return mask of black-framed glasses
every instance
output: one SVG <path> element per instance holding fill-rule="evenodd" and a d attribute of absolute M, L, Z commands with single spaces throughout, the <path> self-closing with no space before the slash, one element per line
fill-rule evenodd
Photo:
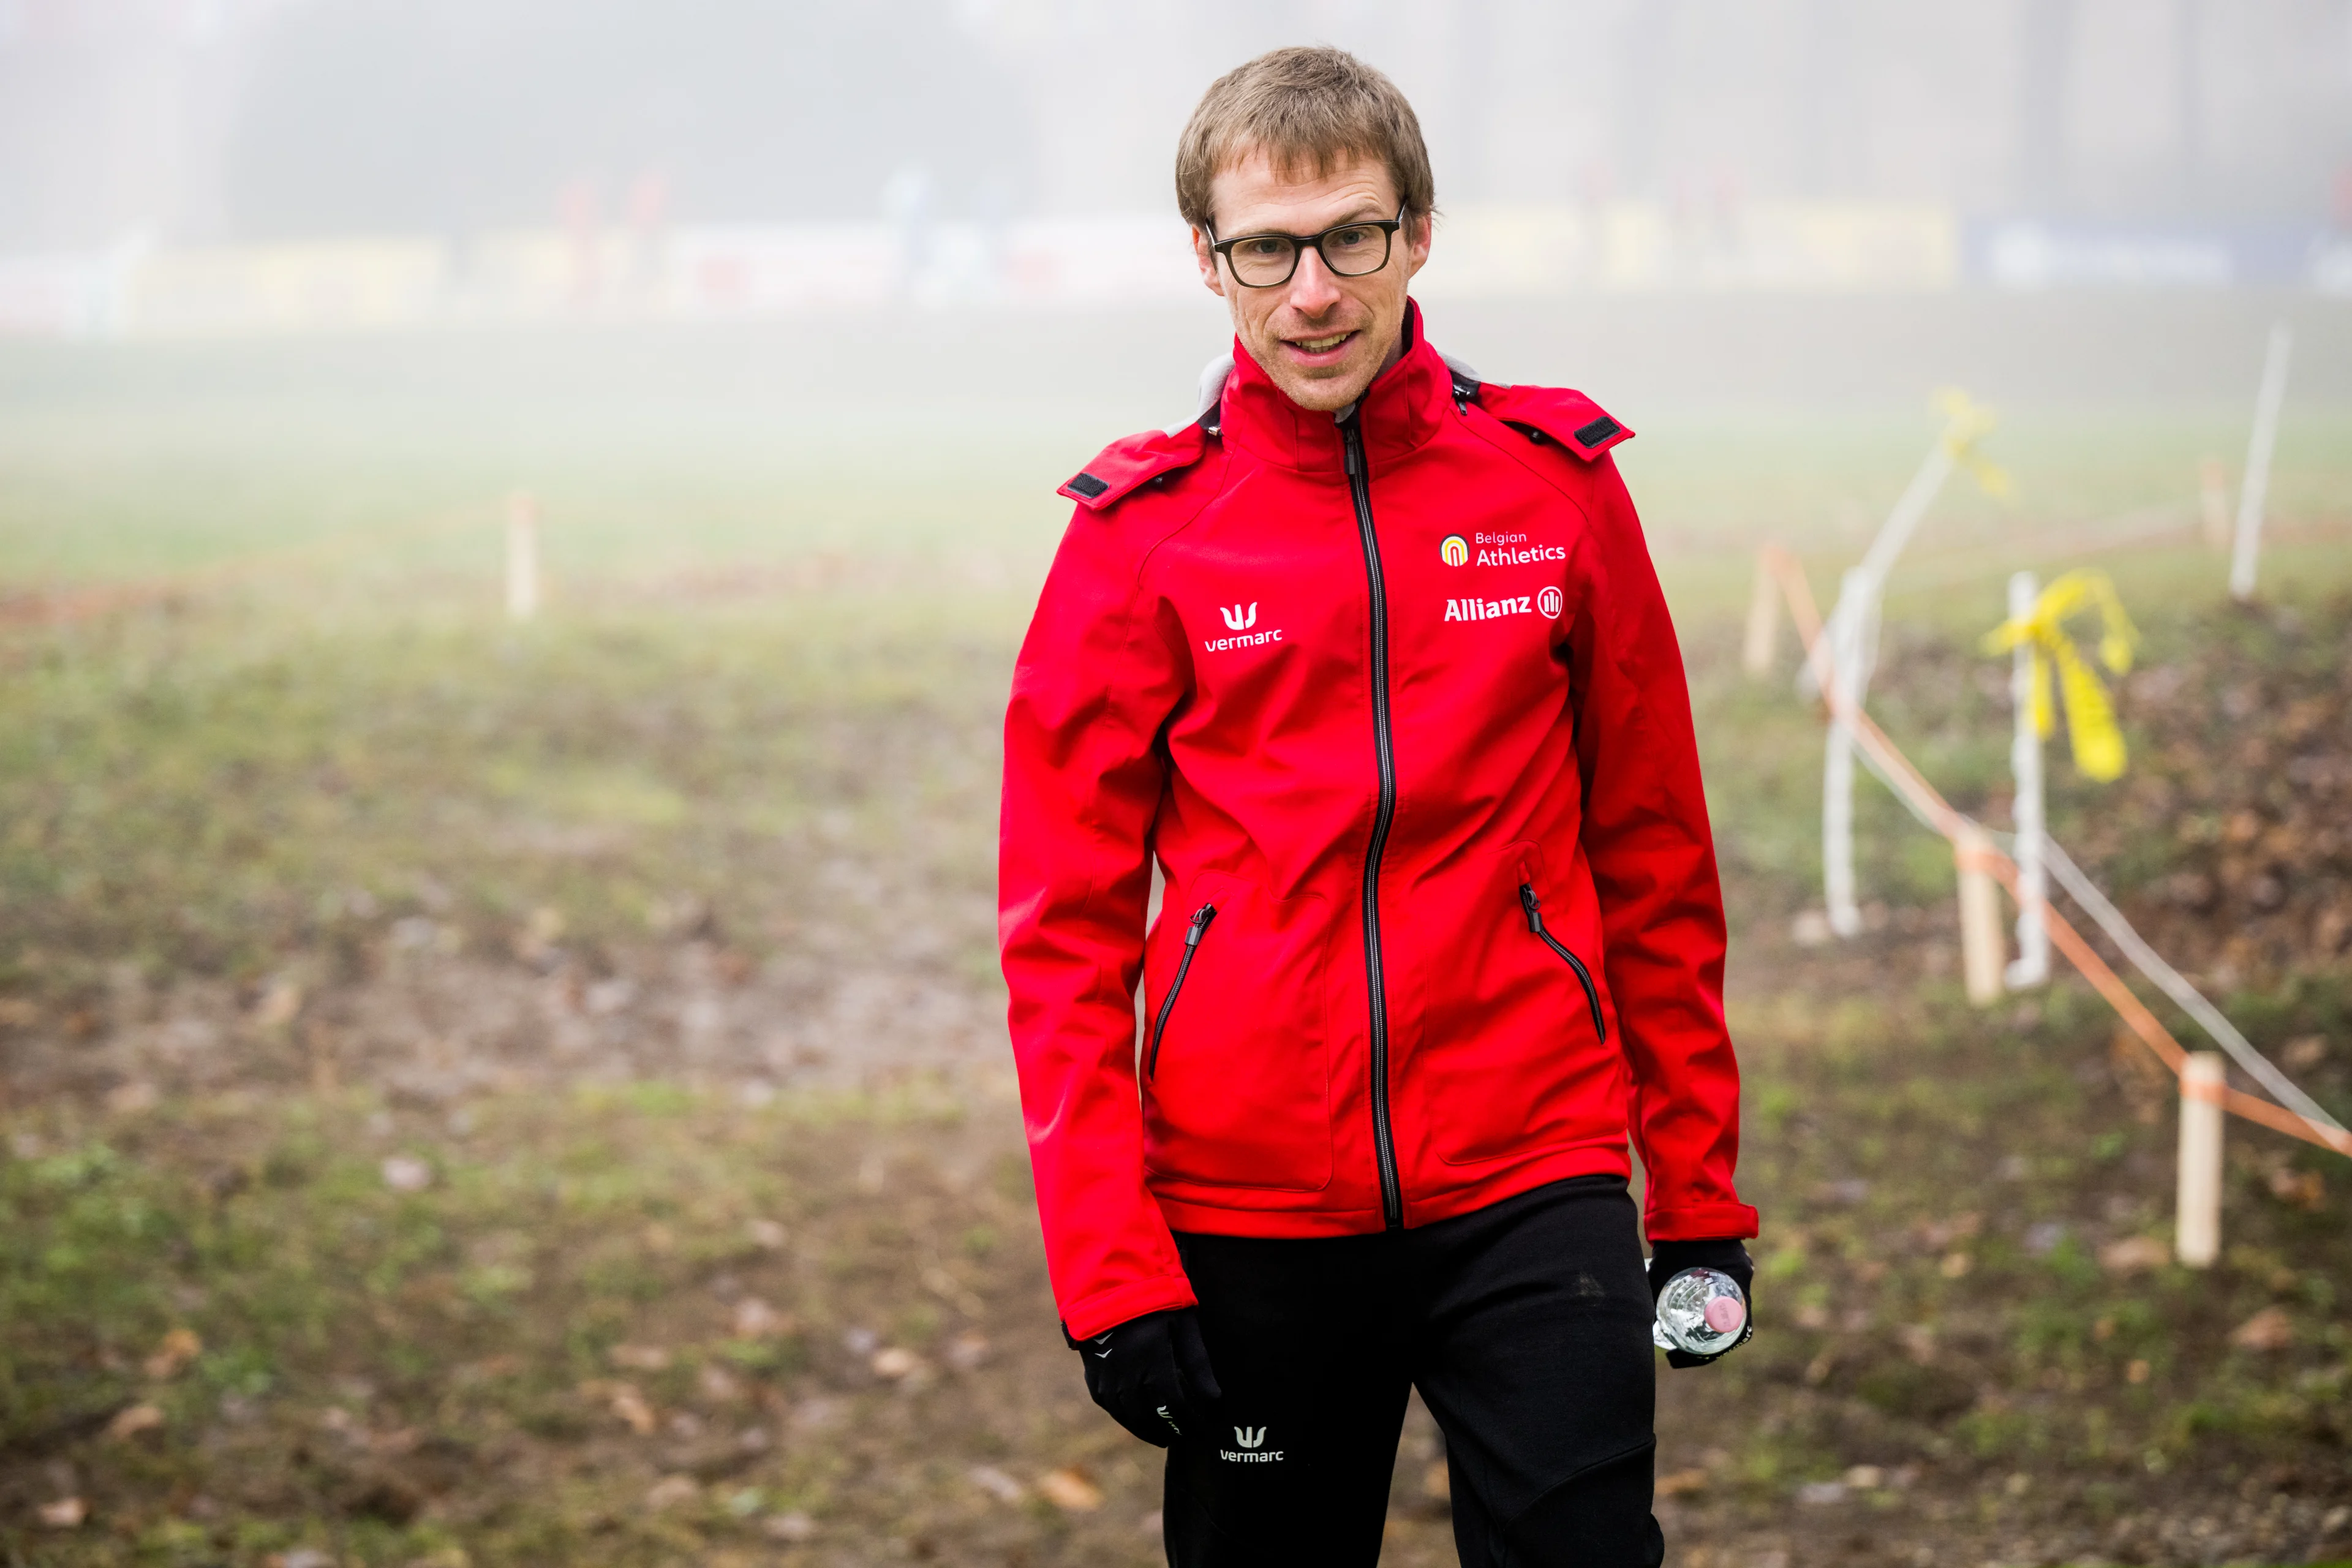
<path fill-rule="evenodd" d="M 1379 271 L 1388 261 L 1394 235 L 1403 226 L 1403 207 L 1396 218 L 1382 220 L 1355 220 L 1309 236 L 1263 232 L 1219 241 L 1213 239 L 1212 251 L 1223 256 L 1235 280 L 1249 288 L 1272 288 L 1290 281 L 1304 248 L 1315 247 L 1330 272 L 1340 277 L 1359 277 Z"/>

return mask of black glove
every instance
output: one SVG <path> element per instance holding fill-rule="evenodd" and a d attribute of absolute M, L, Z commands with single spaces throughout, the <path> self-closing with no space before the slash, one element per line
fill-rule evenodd
<path fill-rule="evenodd" d="M 1145 1314 L 1086 1341 L 1068 1341 L 1081 1352 L 1088 1391 L 1093 1400 L 1132 1435 L 1157 1447 L 1166 1447 L 1190 1426 L 1206 1419 L 1207 1406 L 1223 1399 L 1202 1339 L 1196 1310 L 1187 1308 Z"/>
<path fill-rule="evenodd" d="M 1667 1352 L 1668 1365 L 1677 1368 L 1706 1365 L 1753 1337 L 1753 1261 L 1738 1239 L 1705 1239 L 1653 1242 L 1648 1285 L 1654 1305 L 1665 1285 L 1679 1273 L 1693 1268 L 1708 1268 L 1734 1279 L 1748 1301 L 1748 1312 L 1739 1338 L 1714 1355 L 1697 1356 L 1675 1348 Z"/>

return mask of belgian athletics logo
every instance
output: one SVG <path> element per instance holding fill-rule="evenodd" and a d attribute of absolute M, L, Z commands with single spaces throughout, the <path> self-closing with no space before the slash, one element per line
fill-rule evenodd
<path fill-rule="evenodd" d="M 1457 567 L 1468 563 L 1470 552 L 1467 542 L 1461 534 L 1450 534 L 1443 540 L 1440 550 L 1441 558 L 1445 564 Z"/>

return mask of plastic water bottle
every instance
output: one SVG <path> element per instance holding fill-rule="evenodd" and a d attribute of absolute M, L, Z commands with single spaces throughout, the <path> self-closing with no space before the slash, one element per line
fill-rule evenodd
<path fill-rule="evenodd" d="M 1701 1267 L 1685 1269 L 1674 1276 L 1658 1294 L 1653 1342 L 1660 1349 L 1678 1349 L 1696 1356 L 1712 1356 L 1738 1344 L 1748 1321 L 1748 1304 L 1738 1282 L 1721 1271 Z"/>

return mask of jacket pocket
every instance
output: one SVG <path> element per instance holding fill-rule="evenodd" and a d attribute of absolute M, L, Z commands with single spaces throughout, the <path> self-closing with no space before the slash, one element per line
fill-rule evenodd
<path fill-rule="evenodd" d="M 1427 1025 L 1415 1068 L 1433 1153 L 1448 1165 L 1518 1159 L 1541 1150 L 1624 1135 L 1623 1064 L 1608 1042 L 1605 1007 L 1599 983 L 1570 933 L 1590 925 L 1575 919 L 1571 892 L 1546 877 L 1541 849 L 1532 843 L 1517 843 L 1461 868 L 1421 896 L 1432 941 L 1442 956 L 1430 972 Z"/>
<path fill-rule="evenodd" d="M 1606 1042 L 1607 1031 L 1599 993 L 1589 970 L 1574 952 L 1546 929 L 1540 912 L 1540 900 L 1530 879 L 1524 874 L 1518 890 L 1518 900 L 1527 920 L 1529 931 L 1571 969 L 1585 996 L 1596 1037 L 1602 1043 Z"/>
<path fill-rule="evenodd" d="M 1328 904 L 1317 895 L 1277 900 L 1237 878 L 1204 875 L 1164 905 L 1182 921 L 1164 919 L 1147 956 L 1150 1036 L 1144 1048 L 1145 1164 L 1159 1178 L 1218 1186 L 1314 1191 L 1328 1184 L 1332 1158 L 1325 1018 Z"/>
<path fill-rule="evenodd" d="M 1154 1017 L 1149 1047 L 1145 1077 L 1148 1082 L 1156 1077 L 1160 1048 L 1201 943 L 1217 911 L 1214 902 L 1203 902 L 1189 920 L 1183 941 L 1183 949 L 1173 978 Z"/>

